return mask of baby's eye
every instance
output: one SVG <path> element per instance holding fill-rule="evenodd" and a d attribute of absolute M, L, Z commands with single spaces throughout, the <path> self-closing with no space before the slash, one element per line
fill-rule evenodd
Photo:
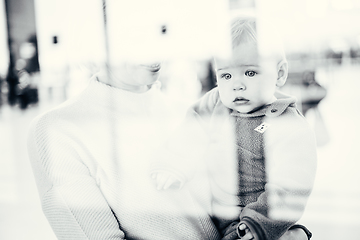
<path fill-rule="evenodd" d="M 249 70 L 245 72 L 245 75 L 251 78 L 252 77 L 254 77 L 257 73 L 257 72 L 250 70 Z"/>
<path fill-rule="evenodd" d="M 228 80 L 232 77 L 231 74 L 227 73 L 225 73 L 221 75 L 221 78 L 225 78 L 223 79 Z"/>

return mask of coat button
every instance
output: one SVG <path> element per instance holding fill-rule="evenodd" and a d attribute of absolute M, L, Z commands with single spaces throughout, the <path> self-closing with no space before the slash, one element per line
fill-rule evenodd
<path fill-rule="evenodd" d="M 277 109 L 271 109 L 271 112 L 274 113 L 278 111 Z"/>

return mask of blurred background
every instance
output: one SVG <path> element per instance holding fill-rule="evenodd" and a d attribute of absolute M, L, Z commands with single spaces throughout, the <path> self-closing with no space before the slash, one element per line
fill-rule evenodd
<path fill-rule="evenodd" d="M 180 107 L 184 108 L 216 85 L 208 57 L 215 53 L 226 53 L 227 38 L 226 20 L 230 13 L 246 11 L 251 12 L 255 11 L 263 24 L 270 24 L 281 34 L 289 63 L 289 78 L 283 90 L 296 96 L 300 108 L 315 130 L 318 147 L 318 169 L 314 190 L 301 220 L 313 233 L 315 240 L 330 239 L 360 239 L 360 145 L 358 124 L 360 120 L 359 108 L 360 98 L 360 0 L 222 0 L 189 0 L 177 1 L 155 0 L 129 1 L 107 0 L 109 18 L 119 16 L 119 25 L 107 28 L 138 28 L 146 33 L 148 43 L 155 47 L 146 54 L 154 54 L 171 59 L 164 65 L 160 79 L 163 85 L 163 91 L 177 101 Z M 0 0 L 0 197 L 0 239 L 56 239 L 42 212 L 33 175 L 27 154 L 26 143 L 28 127 L 34 117 L 58 105 L 82 91 L 97 68 L 115 54 L 106 50 L 106 44 L 128 56 L 138 52 L 127 45 L 133 40 L 120 35 L 121 41 L 115 35 L 107 34 L 103 14 L 103 0 Z M 149 18 L 144 20 L 144 13 Z M 160 45 L 164 50 L 158 51 Z"/>

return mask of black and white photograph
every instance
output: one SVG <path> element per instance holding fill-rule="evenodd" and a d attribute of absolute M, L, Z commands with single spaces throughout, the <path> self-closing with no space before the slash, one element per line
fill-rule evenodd
<path fill-rule="evenodd" d="M 0 0 L 0 240 L 278 240 L 319 240 L 360 239 L 360 137 L 358 105 L 360 98 L 360 0 Z"/>

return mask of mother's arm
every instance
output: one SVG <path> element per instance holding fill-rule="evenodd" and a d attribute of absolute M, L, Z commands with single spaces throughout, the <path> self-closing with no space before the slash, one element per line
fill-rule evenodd
<path fill-rule="evenodd" d="M 74 143 L 72 139 L 64 134 L 60 133 L 53 129 L 45 128 L 38 122 L 34 122 L 30 130 L 28 142 L 28 147 L 29 155 L 40 196 L 43 211 L 54 232 L 58 239 L 125 239 L 125 235 L 120 229 L 119 224 L 116 218 L 98 186 L 95 179 L 91 176 L 89 170 L 86 165 L 82 162 L 74 148 Z"/>

